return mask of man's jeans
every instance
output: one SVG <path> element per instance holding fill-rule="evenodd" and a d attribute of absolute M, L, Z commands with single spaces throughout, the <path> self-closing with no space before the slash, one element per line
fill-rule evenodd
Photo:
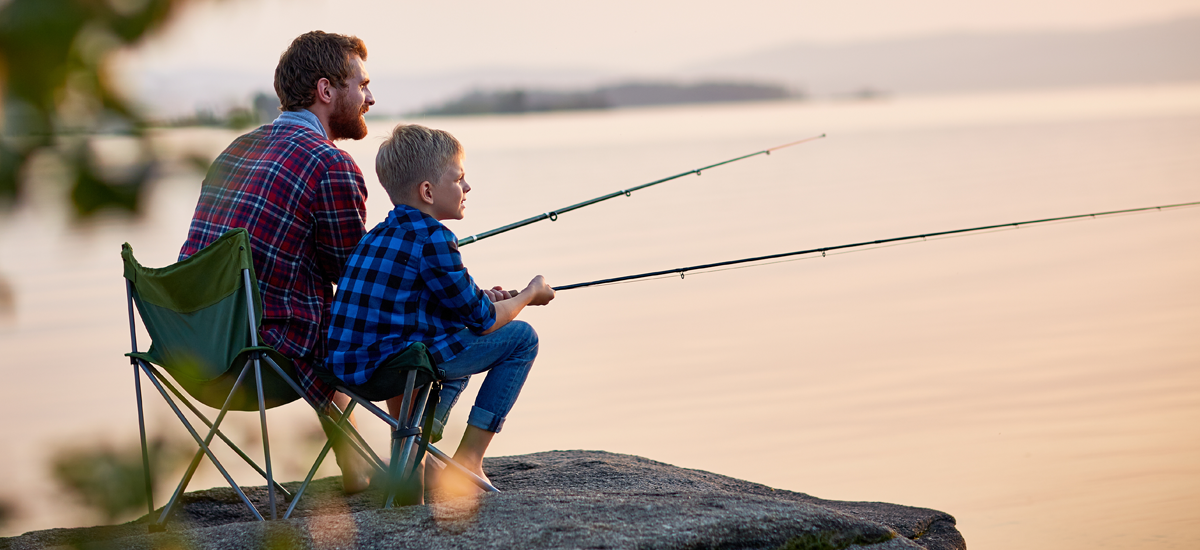
<path fill-rule="evenodd" d="M 488 371 L 468 418 L 468 424 L 490 432 L 500 432 L 506 416 L 512 408 L 526 379 L 538 352 L 538 336 L 528 323 L 514 320 L 495 331 L 484 336 L 477 336 L 468 332 L 465 342 L 466 348 L 451 360 L 436 367 L 443 384 L 435 414 L 434 439 L 440 438 L 450 411 L 467 385 L 470 375 Z"/>

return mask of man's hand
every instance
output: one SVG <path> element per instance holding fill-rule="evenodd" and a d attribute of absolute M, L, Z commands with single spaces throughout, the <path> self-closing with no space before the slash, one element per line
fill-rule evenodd
<path fill-rule="evenodd" d="M 555 298 L 555 292 L 545 281 L 542 275 L 538 275 L 528 284 L 526 288 L 519 293 L 523 295 L 526 293 L 530 296 L 528 304 L 538 306 L 545 305 Z"/>

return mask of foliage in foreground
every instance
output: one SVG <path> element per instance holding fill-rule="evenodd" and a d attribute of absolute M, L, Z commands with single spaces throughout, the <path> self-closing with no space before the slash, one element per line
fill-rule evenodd
<path fill-rule="evenodd" d="M 146 488 L 140 444 L 135 444 L 120 448 L 104 445 L 93 447 L 77 447 L 60 450 L 51 459 L 51 469 L 54 479 L 82 504 L 99 515 L 108 524 L 129 516 L 146 512 Z M 160 440 L 150 442 L 149 452 L 153 490 L 168 472 L 174 471 L 189 453 L 187 445 Z"/>
<path fill-rule="evenodd" d="M 26 194 L 31 167 L 50 165 L 59 169 L 48 172 L 63 174 L 58 178 L 35 174 L 38 185 L 53 184 L 47 179 L 58 179 L 68 187 L 76 214 L 82 218 L 109 207 L 128 212 L 137 212 L 142 193 L 156 165 L 143 117 L 117 92 L 107 63 L 113 52 L 134 45 L 167 22 L 188 0 L 11 0 L 0 7 L 0 177 L 0 204 L 13 205 Z M 103 165 L 97 135 L 120 139 L 137 151 L 133 160 L 115 170 Z"/>

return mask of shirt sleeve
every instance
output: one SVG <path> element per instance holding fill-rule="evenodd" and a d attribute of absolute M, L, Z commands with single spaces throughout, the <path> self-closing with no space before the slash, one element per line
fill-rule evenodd
<path fill-rule="evenodd" d="M 492 302 L 475 283 L 462 263 L 456 242 L 452 233 L 445 229 L 434 232 L 422 248 L 419 272 L 421 278 L 443 307 L 455 313 L 463 324 L 477 335 L 490 328 L 495 322 L 495 308 Z"/>
<path fill-rule="evenodd" d="M 348 259 L 365 233 L 366 201 L 367 190 L 363 176 L 356 164 L 345 155 L 339 155 L 329 168 L 318 186 L 314 207 L 312 212 L 316 226 L 315 236 L 318 268 L 326 281 L 337 282 L 342 274 Z"/>

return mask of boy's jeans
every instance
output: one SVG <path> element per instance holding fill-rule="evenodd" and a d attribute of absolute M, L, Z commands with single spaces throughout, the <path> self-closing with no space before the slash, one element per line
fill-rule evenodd
<path fill-rule="evenodd" d="M 465 342 L 466 348 L 451 360 L 436 367 L 443 384 L 435 414 L 433 440 L 439 439 L 452 408 L 467 385 L 470 375 L 488 371 L 469 416 L 468 424 L 490 432 L 500 431 L 521 390 L 538 352 L 538 336 L 528 323 L 514 320 L 488 335 L 478 336 L 468 332 Z"/>

